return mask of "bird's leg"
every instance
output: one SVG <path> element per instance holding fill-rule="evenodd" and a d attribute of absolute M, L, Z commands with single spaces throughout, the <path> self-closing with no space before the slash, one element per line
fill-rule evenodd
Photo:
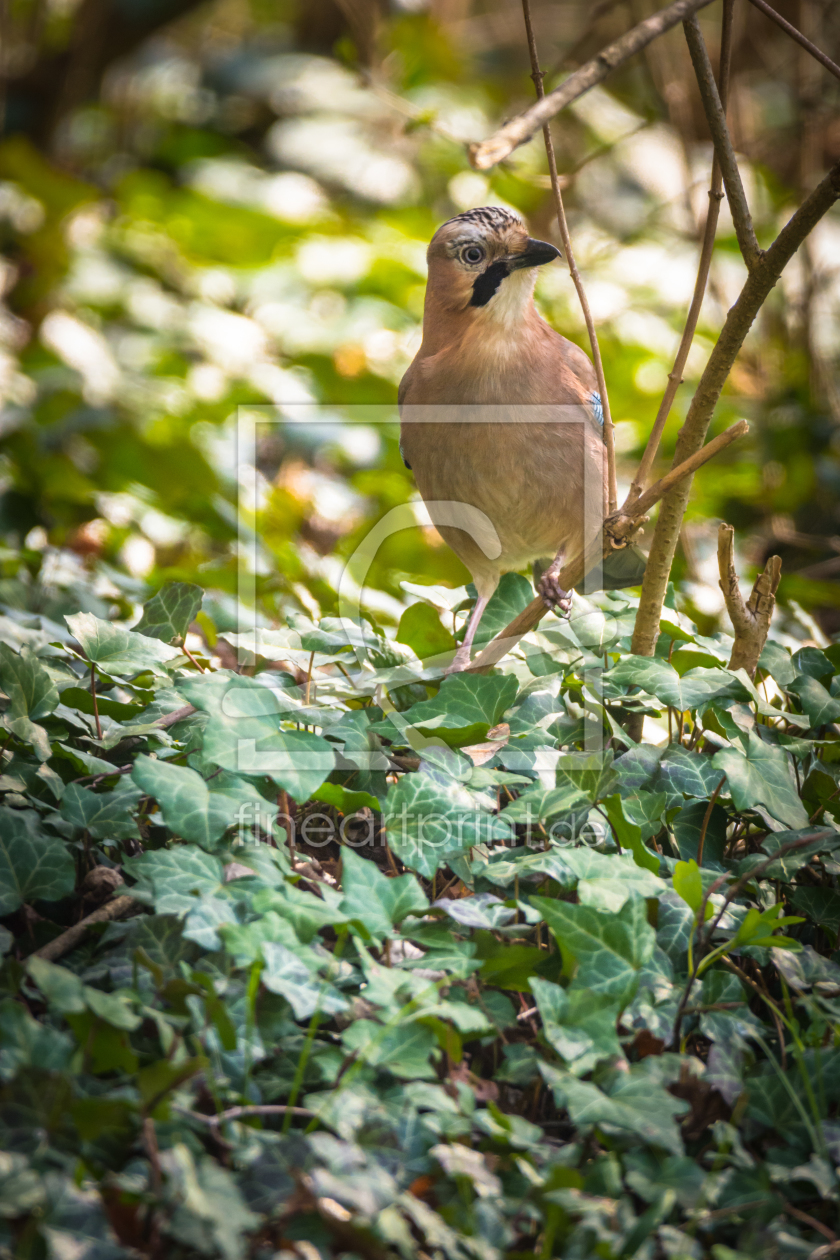
<path fill-rule="evenodd" d="M 485 596 L 477 596 L 476 602 L 471 613 L 466 629 L 464 639 L 458 648 L 454 658 L 445 671 L 446 675 L 464 670 L 470 665 L 471 655 L 471 648 L 483 613 L 489 601 L 490 595 Z"/>
<path fill-rule="evenodd" d="M 537 583 L 537 590 L 549 611 L 557 612 L 563 616 L 568 616 L 572 605 L 572 593 L 565 590 L 559 585 L 557 578 L 565 563 L 565 548 L 560 548 L 553 561 L 544 572 Z"/>

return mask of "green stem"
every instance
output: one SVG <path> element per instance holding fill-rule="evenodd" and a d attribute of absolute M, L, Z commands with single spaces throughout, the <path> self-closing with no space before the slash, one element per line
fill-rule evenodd
<path fill-rule="evenodd" d="M 759 1034 L 754 1032 L 750 1035 L 758 1042 L 782 1083 L 810 1136 L 814 1149 L 821 1154 L 825 1154 L 825 1144 L 820 1124 L 815 1130 L 801 1101 L 764 1040 Z"/>
<path fill-rule="evenodd" d="M 295 1074 L 287 1102 L 288 1108 L 283 1125 L 283 1132 L 287 1134 L 292 1120 L 292 1109 L 295 1105 L 301 1089 L 306 1069 L 322 1014 L 320 1006 L 323 995 L 330 980 L 326 977 L 323 982 L 316 1006 L 311 1018 L 307 1033 L 296 1068 Z M 342 925 L 336 928 L 338 938 L 333 956 L 337 959 L 341 957 L 348 937 L 347 928 Z M 317 1117 L 308 1126 L 307 1131 L 317 1123 Z"/>
<path fill-rule="evenodd" d="M 256 1004 L 263 965 L 262 961 L 258 959 L 252 966 L 246 992 L 246 1021 L 245 1030 L 243 1095 L 246 1095 L 253 1064 L 252 1045 L 256 1022 Z"/>

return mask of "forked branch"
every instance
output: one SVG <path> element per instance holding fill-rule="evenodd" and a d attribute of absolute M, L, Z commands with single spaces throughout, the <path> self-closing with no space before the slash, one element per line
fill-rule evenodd
<path fill-rule="evenodd" d="M 643 491 L 679 378 L 676 370 L 639 470 L 624 507 L 606 519 L 600 538 L 581 556 L 573 558 L 556 579 L 566 590 L 573 588 L 617 541 L 628 540 L 641 523 L 645 508 L 662 499 L 646 569 L 631 649 L 637 655 L 652 655 L 658 636 L 662 606 L 695 468 L 715 453 L 715 443 L 704 444 L 722 388 L 756 316 L 796 250 L 840 196 L 840 163 L 836 164 L 787 223 L 766 252 L 758 248 L 726 126 L 724 108 L 708 63 L 708 57 L 693 14 L 704 5 L 696 0 L 678 0 L 626 34 L 526 112 L 505 125 L 487 141 L 472 147 L 472 163 L 481 170 L 496 164 L 570 102 L 606 77 L 609 71 L 682 19 L 685 23 L 706 109 L 741 245 L 750 270 L 741 294 L 730 311 L 704 370 L 678 438 L 671 472 L 647 492 Z M 538 624 L 544 612 L 542 600 L 535 600 L 480 653 L 470 668 L 479 671 L 493 666 L 525 634 Z M 707 222 L 701 265 L 690 314 L 696 320 L 705 284 L 714 226 Z M 679 353 L 686 356 L 694 328 L 685 332 Z M 727 16 L 725 12 L 722 54 L 726 45 Z M 720 78 L 725 93 L 725 75 Z"/>
<path fill-rule="evenodd" d="M 702 375 L 676 444 L 674 464 L 678 466 L 702 448 L 724 384 L 754 320 L 785 267 L 804 240 L 840 196 L 840 163 L 837 163 L 795 213 L 769 248 L 760 257 L 729 313 Z M 652 655 L 659 632 L 659 621 L 678 539 L 691 488 L 691 478 L 687 477 L 674 484 L 663 497 L 648 559 L 632 644 L 633 654 Z"/>
<path fill-rule="evenodd" d="M 735 632 L 735 639 L 729 663 L 730 670 L 745 669 L 750 677 L 754 677 L 760 655 L 766 641 L 775 604 L 775 597 L 781 577 L 782 562 L 778 555 L 769 558 L 762 573 L 757 577 L 748 600 L 745 602 L 741 593 L 733 561 L 734 530 L 729 524 L 721 524 L 718 533 L 718 551 L 719 583 L 724 596 L 726 607 Z"/>

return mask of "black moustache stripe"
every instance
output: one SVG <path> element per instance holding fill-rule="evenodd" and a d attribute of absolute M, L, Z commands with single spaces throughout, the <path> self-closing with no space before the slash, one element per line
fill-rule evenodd
<path fill-rule="evenodd" d="M 469 304 L 473 306 L 479 307 L 487 304 L 498 289 L 501 283 L 510 273 L 508 264 L 502 260 L 492 264 L 475 279 L 473 286 L 473 294 Z"/>

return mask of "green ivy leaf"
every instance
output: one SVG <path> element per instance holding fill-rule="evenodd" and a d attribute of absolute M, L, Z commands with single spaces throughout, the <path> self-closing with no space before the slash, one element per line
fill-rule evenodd
<path fill-rule="evenodd" d="M 190 702 L 211 716 L 203 732 L 202 752 L 205 758 L 234 773 L 256 776 L 268 776 L 298 802 L 305 802 L 321 785 L 335 766 L 335 754 L 330 744 L 320 736 L 307 731 L 292 730 L 280 725 L 281 721 L 300 717 L 300 707 L 294 697 L 249 678 L 223 671 L 179 681 L 179 689 Z"/>
<path fill-rule="evenodd" d="M 804 887 L 797 887 L 790 899 L 793 907 L 805 915 L 816 925 L 831 935 L 835 942 L 840 934 L 840 893 L 828 887 Z"/>
<path fill-rule="evenodd" d="M 393 851 L 406 866 L 429 878 L 450 858 L 467 852 L 472 846 L 511 838 L 510 826 L 504 819 L 487 812 L 480 799 L 451 779 L 420 770 L 402 775 L 397 784 L 389 789 L 384 817 L 388 841 Z"/>
<path fill-rule="evenodd" d="M 576 848 L 566 847 L 552 850 L 545 856 L 551 860 L 546 869 L 563 887 L 576 887 L 580 904 L 607 911 L 619 911 L 630 896 L 657 897 L 667 889 L 664 881 L 651 871 L 636 863 L 632 853 L 619 854 L 602 854 L 584 845 Z"/>
<path fill-rule="evenodd" d="M 432 1029 L 415 1022 L 391 1029 L 386 1029 L 370 1020 L 359 1019 L 350 1024 L 342 1035 L 342 1043 L 348 1053 L 354 1052 L 367 1063 L 381 1069 L 386 1069 L 399 1078 L 410 1080 L 434 1079 L 436 1074 L 429 1058 L 438 1041 Z"/>
<path fill-rule="evenodd" d="M 139 832 L 133 815 L 143 792 L 134 784 L 120 779 L 117 787 L 109 791 L 95 792 L 76 783 L 70 783 L 65 790 L 61 804 L 61 816 L 72 825 L 76 832 L 88 831 L 93 838 L 102 840 L 139 839 Z"/>
<path fill-rule="evenodd" d="M 703 886 L 700 868 L 692 858 L 690 861 L 680 861 L 675 864 L 673 876 L 673 888 L 697 916 L 703 899 Z M 714 907 L 707 901 L 705 919 L 707 920 L 714 914 Z"/>
<path fill-rule="evenodd" d="M 313 794 L 313 799 L 321 801 L 336 808 L 339 812 L 345 815 L 351 815 L 366 807 L 376 811 L 380 810 L 381 806 L 379 800 L 369 792 L 351 790 L 340 784 L 325 781 Z"/>
<path fill-rule="evenodd" d="M 503 575 L 482 616 L 475 642 L 477 647 L 486 643 L 509 624 L 534 598 L 534 590 L 530 582 L 520 574 L 508 573 Z M 468 597 L 472 600 L 476 599 L 476 589 L 471 583 L 467 588 Z M 463 630 L 458 635 L 463 638 Z"/>
<path fill-rule="evenodd" d="M 197 585 L 181 582 L 166 583 L 143 607 L 141 619 L 133 628 L 134 632 L 169 643 L 176 639 L 182 642 L 201 605 L 203 590 Z"/>
<path fill-rule="evenodd" d="M 345 845 L 342 851 L 342 888 L 344 896 L 341 905 L 342 912 L 350 919 L 361 923 L 370 937 L 378 944 L 385 938 L 394 934 L 394 928 L 408 915 L 413 913 L 424 914 L 428 908 L 428 901 L 415 877 L 409 874 L 393 877 L 386 877 L 372 860 L 363 858 Z"/>
<path fill-rule="evenodd" d="M 445 678 L 436 697 L 417 703 L 402 715 L 403 721 L 419 729 L 424 736 L 436 736 L 452 747 L 466 746 L 483 740 L 489 729 L 498 723 L 515 698 L 518 688 L 517 679 L 512 675 L 487 676 L 459 673 Z M 398 728 L 388 720 L 370 727 L 375 731 L 386 735 L 393 740 L 400 738 Z"/>
<path fill-rule="evenodd" d="M 196 905 L 196 897 L 215 893 L 223 885 L 223 868 L 219 859 L 194 846 L 180 845 L 169 849 L 150 850 L 136 857 L 124 860 L 125 869 L 138 882 L 126 891 L 139 900 L 154 904 L 158 914 L 184 914 Z"/>
<path fill-rule="evenodd" d="M 265 964 L 261 976 L 262 983 L 270 990 L 283 996 L 291 1006 L 297 1020 L 309 1019 L 317 1009 L 327 1016 L 347 1010 L 349 1004 L 334 987 L 311 972 L 304 961 L 282 944 L 275 942 L 265 942 L 261 948 Z"/>
<path fill-rule="evenodd" d="M 144 793 L 153 797 L 160 805 L 166 826 L 181 838 L 210 847 L 238 822 L 248 825 L 264 819 L 268 824 L 277 812 L 277 807 L 264 799 L 251 784 L 230 774 L 218 774 L 207 782 L 196 770 L 140 755 L 135 762 L 132 774 L 133 780 Z"/>
<path fill-rule="evenodd" d="M 623 800 L 619 794 L 615 794 L 601 801 L 601 807 L 606 814 L 621 847 L 630 850 L 637 865 L 658 875 L 661 863 L 659 855 L 646 847 L 642 841 L 642 827 L 633 820 L 625 806 L 629 806 L 631 802 Z"/>
<path fill-rule="evenodd" d="M 438 613 L 429 603 L 417 602 L 405 610 L 400 619 L 396 637 L 397 641 L 410 647 L 421 660 L 448 652 L 454 652 L 457 646 L 454 636 L 442 624 Z"/>
<path fill-rule="evenodd" d="M 9 698 L 9 705 L 6 713 L 13 718 L 26 717 L 33 721 L 51 715 L 59 701 L 58 691 L 48 671 L 38 658 L 24 648 L 20 654 L 16 653 L 6 643 L 0 643 L 0 685 Z"/>
<path fill-rule="evenodd" d="M 792 661 L 790 652 L 780 644 L 767 640 L 760 655 L 758 664 L 761 669 L 767 671 L 777 684 L 781 687 L 786 687 L 796 677 L 797 671 Z"/>
<path fill-rule="evenodd" d="M 803 673 L 787 685 L 787 690 L 798 696 L 810 723 L 811 729 L 815 729 L 827 724 L 836 722 L 840 717 L 840 700 L 831 695 L 818 679 Z"/>
<path fill-rule="evenodd" d="M 794 653 L 792 659 L 793 664 L 798 674 L 809 676 L 818 680 L 831 677 L 834 672 L 834 667 L 828 656 L 820 649 L 808 646 L 801 648 Z"/>
<path fill-rule="evenodd" d="M 530 904 L 540 912 L 563 950 L 578 962 L 576 981 L 579 986 L 586 986 L 596 993 L 607 994 L 626 1003 L 635 991 L 639 970 L 652 956 L 655 944 L 655 933 L 647 922 L 645 901 L 638 897 L 631 897 L 616 914 L 542 897 L 531 897 Z"/>
<path fill-rule="evenodd" d="M 65 1071 L 76 1048 L 72 1038 L 66 1034 L 36 1021 L 18 1001 L 10 997 L 0 1000 L 0 1081 L 10 1082 L 22 1068 L 32 1068 L 44 1073 Z"/>
<path fill-rule="evenodd" d="M 726 849 L 728 817 L 726 812 L 719 804 L 715 803 L 707 822 L 708 801 L 693 800 L 679 810 L 671 823 L 681 856 L 684 860 L 697 859 L 700 837 L 705 827 L 703 858 L 703 867 L 716 867 L 719 871 L 723 871 L 723 856 Z"/>
<path fill-rule="evenodd" d="M 22 904 L 37 901 L 57 901 L 72 893 L 75 885 L 76 869 L 72 855 L 62 840 L 41 831 L 37 814 L 30 810 L 16 810 L 0 807 L 0 915 L 10 914 Z"/>
<path fill-rule="evenodd" d="M 163 643 L 158 639 L 135 633 L 99 619 L 90 613 L 80 613 L 73 615 L 65 615 L 65 619 L 74 637 L 80 644 L 88 660 L 93 662 L 107 674 L 126 676 L 136 674 L 145 669 L 161 672 L 162 663 L 179 655 L 178 649 Z"/>
<path fill-rule="evenodd" d="M 744 753 L 733 747 L 721 749 L 713 758 L 714 767 L 726 776 L 728 788 L 737 809 L 746 810 L 758 805 L 763 805 L 774 818 L 791 828 L 801 828 L 808 824 L 808 816 L 798 794 L 790 758 L 781 747 L 765 742 L 753 731 L 747 731 L 744 738 Z"/>
<path fill-rule="evenodd" d="M 634 685 L 668 705 L 682 711 L 693 709 L 732 686 L 732 676 L 723 669 L 694 668 L 688 671 L 681 677 L 671 664 L 657 657 L 644 657 L 629 655 L 622 658 L 614 668 L 604 674 L 604 680 L 613 684 Z"/>
<path fill-rule="evenodd" d="M 565 988 L 534 976 L 530 983 L 542 1020 L 544 1035 L 552 1047 L 564 1059 L 569 1070 L 576 1076 L 581 1076 L 591 1071 L 600 1060 L 611 1057 L 622 1058 L 623 1054 L 617 1035 L 616 1026 L 619 1013 L 619 1002 L 610 995 L 598 994 L 576 986 Z"/>
<path fill-rule="evenodd" d="M 81 1013 L 86 1009 L 85 986 L 80 977 L 70 970 L 32 955 L 26 962 L 27 971 L 43 994 L 50 1008 L 60 1014 Z"/>
<path fill-rule="evenodd" d="M 120 722 L 139 717 L 143 711 L 141 706 L 133 704 L 127 704 L 113 700 L 108 697 L 97 694 L 97 709 L 100 715 L 111 717 Z M 64 688 L 60 695 L 60 700 L 63 705 L 89 715 L 94 715 L 93 698 L 89 690 L 76 686 Z"/>
<path fill-rule="evenodd" d="M 643 1071 L 644 1063 L 633 1065 L 629 1072 L 614 1072 L 604 1090 L 593 1082 L 580 1081 L 570 1072 L 560 1070 L 541 1062 L 540 1069 L 544 1078 L 551 1088 L 558 1107 L 567 1109 L 572 1123 L 578 1126 L 605 1125 L 632 1134 L 643 1142 L 662 1147 L 677 1156 L 683 1153 L 682 1139 L 674 1118 L 689 1111 L 689 1103 L 676 1098 Z"/>
<path fill-rule="evenodd" d="M 609 749 L 606 753 L 596 752 L 570 752 L 562 754 L 556 764 L 556 783 L 558 788 L 575 789 L 583 793 L 592 804 L 613 793 L 617 780 L 613 767 L 613 753 Z"/>
<path fill-rule="evenodd" d="M 668 744 L 660 760 L 658 773 L 654 779 L 654 790 L 680 793 L 687 796 L 707 799 L 714 791 L 722 776 L 713 764 L 712 759 L 688 750 L 677 744 Z"/>

